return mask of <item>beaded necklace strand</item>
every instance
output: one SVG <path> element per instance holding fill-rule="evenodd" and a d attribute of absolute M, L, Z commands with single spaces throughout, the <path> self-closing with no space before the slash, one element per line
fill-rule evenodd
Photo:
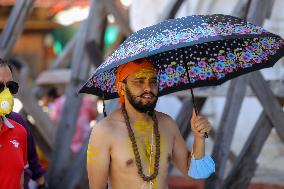
<path fill-rule="evenodd" d="M 150 112 L 152 113 L 150 114 L 154 123 L 153 127 L 155 139 L 155 147 L 156 151 L 155 156 L 154 170 L 153 174 L 149 175 L 148 176 L 143 173 L 143 169 L 141 161 L 141 158 L 139 153 L 137 144 L 134 133 L 131 127 L 128 114 L 125 108 L 125 106 L 122 106 L 122 113 L 126 124 L 129 137 L 131 141 L 133 150 L 135 157 L 136 164 L 138 171 L 138 173 L 144 181 L 148 181 L 146 182 L 152 181 L 157 177 L 159 169 L 160 151 L 160 135 L 158 127 L 158 121 L 154 112 Z"/>

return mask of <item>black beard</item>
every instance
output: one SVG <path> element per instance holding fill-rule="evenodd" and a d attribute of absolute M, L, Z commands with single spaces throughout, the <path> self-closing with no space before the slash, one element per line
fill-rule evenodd
<path fill-rule="evenodd" d="M 154 96 L 156 98 L 154 102 L 153 103 L 144 105 L 142 102 L 143 101 L 136 100 L 137 97 L 131 93 L 128 87 L 126 85 L 126 92 L 127 98 L 130 103 L 138 112 L 143 113 L 151 112 L 155 109 L 158 98 L 154 94 L 150 92 L 150 94 Z M 145 94 L 144 92 L 141 96 Z"/>

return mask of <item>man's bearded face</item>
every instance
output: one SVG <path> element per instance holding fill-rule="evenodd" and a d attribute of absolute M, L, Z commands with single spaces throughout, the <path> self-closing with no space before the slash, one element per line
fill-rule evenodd
<path fill-rule="evenodd" d="M 155 109 L 156 105 L 158 99 L 156 95 L 155 96 L 152 92 L 146 93 L 142 93 L 141 95 L 137 96 L 132 93 L 128 87 L 127 85 L 126 87 L 126 92 L 127 98 L 130 104 L 138 111 L 142 113 L 145 113 L 149 111 L 153 111 Z M 143 102 L 143 98 L 150 98 L 150 95 L 152 99 L 153 97 L 153 101 Z"/>
<path fill-rule="evenodd" d="M 156 73 L 155 71 L 147 69 L 140 69 L 140 70 L 130 75 L 127 79 L 127 83 L 125 87 L 125 90 L 127 98 L 129 102 L 136 110 L 140 112 L 145 113 L 149 111 L 153 111 L 156 105 L 158 99 L 157 97 L 158 89 L 158 85 Z"/>

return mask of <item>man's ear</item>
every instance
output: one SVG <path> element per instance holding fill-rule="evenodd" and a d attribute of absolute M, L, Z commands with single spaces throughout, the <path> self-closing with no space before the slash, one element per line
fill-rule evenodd
<path fill-rule="evenodd" d="M 119 82 L 118 85 L 119 91 L 120 89 L 123 93 L 125 90 L 125 83 L 123 82 Z"/>

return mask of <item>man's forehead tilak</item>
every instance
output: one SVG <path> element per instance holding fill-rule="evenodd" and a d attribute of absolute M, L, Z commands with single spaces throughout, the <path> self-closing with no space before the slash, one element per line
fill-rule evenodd
<path fill-rule="evenodd" d="M 156 78 L 157 76 L 157 74 L 155 70 L 153 69 L 148 69 L 142 68 L 144 69 L 141 69 L 134 73 L 134 77 L 137 78 Z"/>

